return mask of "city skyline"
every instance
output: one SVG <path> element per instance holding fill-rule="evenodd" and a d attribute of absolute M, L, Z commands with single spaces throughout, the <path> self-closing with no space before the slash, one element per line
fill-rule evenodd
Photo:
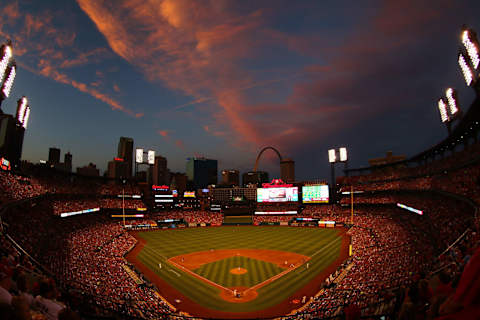
<path fill-rule="evenodd" d="M 4 112 L 15 115 L 16 101 L 24 95 L 28 97 L 31 110 L 29 126 L 25 134 L 22 158 L 34 162 L 47 159 L 49 147 L 55 146 L 73 155 L 73 168 L 82 167 L 93 161 L 102 172 L 116 154 L 119 136 L 132 137 L 135 147 L 150 149 L 168 159 L 169 169 L 175 172 L 185 172 L 186 159 L 197 155 L 218 160 L 218 169 L 236 169 L 243 173 L 253 168 L 257 154 L 263 147 L 273 146 L 285 157 L 295 161 L 295 175 L 300 179 L 329 178 L 328 149 L 346 146 L 349 153 L 349 167 L 367 166 L 368 159 L 381 157 L 388 151 L 413 156 L 445 138 L 448 133 L 440 121 L 436 101 L 450 85 L 458 89 L 461 108 L 466 111 L 473 99 L 473 93 L 466 88 L 456 61 L 463 23 L 479 31 L 480 27 L 475 15 L 480 6 L 476 1 L 421 3 L 414 1 L 371 1 L 366 5 L 351 1 L 318 3 L 313 1 L 291 2 L 263 2 L 207 1 L 201 5 L 194 1 L 161 1 L 146 4 L 131 0 L 120 1 L 114 6 L 102 1 L 77 0 L 36 3 L 29 1 L 11 1 L 0 6 L 0 42 L 12 39 L 18 70 L 10 97 L 1 104 Z M 275 154 L 266 151 L 258 169 L 270 172 L 272 178 L 280 177 L 280 167 Z"/>

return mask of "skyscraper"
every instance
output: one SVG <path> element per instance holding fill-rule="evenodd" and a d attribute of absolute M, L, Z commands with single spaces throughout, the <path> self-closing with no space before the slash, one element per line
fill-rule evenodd
<path fill-rule="evenodd" d="M 177 190 L 179 194 L 183 194 L 184 191 L 186 191 L 187 183 L 187 176 L 183 173 L 175 172 L 177 173 L 172 173 L 172 177 L 170 185 L 171 190 Z"/>
<path fill-rule="evenodd" d="M 262 171 L 252 171 L 248 172 L 245 172 L 242 176 L 242 185 L 245 187 L 249 185 L 250 184 L 255 184 L 260 186 L 262 182 L 263 183 L 269 182 L 269 176 L 268 172 Z"/>
<path fill-rule="evenodd" d="M 118 179 L 119 178 L 125 178 L 127 175 L 127 165 L 122 158 L 116 158 L 113 160 L 108 162 L 108 171 L 107 176 L 110 178 Z"/>
<path fill-rule="evenodd" d="M 290 183 L 295 181 L 295 164 L 294 160 L 290 159 L 283 159 L 280 164 L 281 168 L 281 179 L 286 183 Z"/>
<path fill-rule="evenodd" d="M 60 150 L 59 148 L 55 148 L 51 147 L 53 148 L 49 148 L 49 152 L 48 163 L 51 165 L 55 165 L 60 163 Z"/>
<path fill-rule="evenodd" d="M 70 172 L 72 172 L 72 154 L 69 152 L 67 152 L 64 156 L 64 167 L 65 171 Z"/>
<path fill-rule="evenodd" d="M 161 156 L 156 156 L 155 158 L 155 162 L 153 168 L 153 184 L 158 185 L 168 185 L 170 181 L 169 176 L 169 174 L 167 166 L 167 159 Z"/>
<path fill-rule="evenodd" d="M 231 169 L 229 170 L 223 170 L 222 173 L 222 183 L 223 185 L 234 186 L 239 186 L 239 172 L 240 171 Z"/>
<path fill-rule="evenodd" d="M 122 158 L 125 165 L 126 170 L 125 175 L 126 178 L 131 178 L 132 176 L 133 158 L 133 140 L 132 138 L 124 137 L 120 137 L 120 138 L 118 146 L 118 152 L 117 157 Z"/>
<path fill-rule="evenodd" d="M 186 165 L 186 172 L 188 180 L 192 182 L 195 189 L 205 188 L 209 185 L 213 185 L 217 184 L 218 177 L 217 166 L 217 160 L 208 159 L 204 158 L 189 158 Z"/>

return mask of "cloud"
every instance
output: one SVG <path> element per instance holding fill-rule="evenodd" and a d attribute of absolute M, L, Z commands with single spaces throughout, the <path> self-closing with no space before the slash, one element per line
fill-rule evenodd
<path fill-rule="evenodd" d="M 185 145 L 183 141 L 184 140 L 176 140 L 175 143 L 175 145 L 179 148 L 183 150 L 185 150 Z"/>
<path fill-rule="evenodd" d="M 65 84 L 70 85 L 75 88 L 82 92 L 86 93 L 107 104 L 114 110 L 119 110 L 124 112 L 130 115 L 138 118 L 144 115 L 140 113 L 135 114 L 133 111 L 126 108 L 115 100 L 93 88 L 90 87 L 84 83 L 74 80 L 70 79 L 68 75 L 61 73 L 56 70 L 52 66 L 48 60 L 40 60 L 38 65 L 39 69 L 38 74 L 52 79 L 58 82 Z"/>
<path fill-rule="evenodd" d="M 207 0 L 202 2 L 185 0 L 144 1 L 136 0 L 123 0 L 114 2 L 91 0 L 77 0 L 81 9 L 89 16 L 115 53 L 142 71 L 150 82 L 161 82 L 167 87 L 192 97 L 191 101 L 173 108 L 177 111 L 189 107 L 195 108 L 197 119 L 214 121 L 216 130 L 210 125 L 202 127 L 209 134 L 226 136 L 232 145 L 253 152 L 266 145 L 274 145 L 287 153 L 295 149 L 328 137 L 384 110 L 398 108 L 414 71 L 424 58 L 414 45 L 419 41 L 428 40 L 452 9 L 452 5 L 444 7 L 409 1 L 382 1 L 377 9 L 370 11 L 369 20 L 357 23 L 348 34 L 341 34 L 340 39 L 322 37 L 310 32 L 296 34 L 278 30 L 275 26 L 276 11 L 289 10 L 265 3 L 255 3 L 256 7 L 246 4 L 240 8 L 234 1 Z M 278 60 L 270 70 L 263 69 L 260 65 L 269 64 L 271 60 Z M 384 85 L 389 80 L 395 80 L 396 84 Z"/>
<path fill-rule="evenodd" d="M 79 66 L 83 66 L 87 64 L 95 64 L 109 55 L 109 50 L 106 48 L 96 48 L 86 52 L 81 52 L 75 57 L 71 59 L 64 59 L 61 64 L 59 68 L 70 68 Z"/>
<path fill-rule="evenodd" d="M 120 89 L 118 85 L 116 84 L 114 84 L 113 87 L 114 91 L 118 93 L 120 92 Z"/>
<path fill-rule="evenodd" d="M 165 137 L 167 137 L 169 134 L 168 130 L 158 130 L 157 133 L 162 136 Z"/>
<path fill-rule="evenodd" d="M 99 78 L 88 85 L 68 73 L 65 69 L 97 63 L 111 55 L 111 51 L 107 48 L 79 49 L 75 47 L 76 35 L 75 25 L 67 24 L 63 25 L 59 24 L 60 11 L 42 10 L 35 13 L 22 12 L 16 1 L 4 7 L 0 7 L 0 36 L 13 39 L 14 53 L 18 65 L 31 72 L 70 86 L 97 99 L 110 106 L 112 110 L 119 110 L 135 118 L 143 117 L 142 113 L 132 111 L 113 98 L 97 89 L 103 85 Z M 102 71 L 98 71 L 97 76 L 104 73 Z"/>

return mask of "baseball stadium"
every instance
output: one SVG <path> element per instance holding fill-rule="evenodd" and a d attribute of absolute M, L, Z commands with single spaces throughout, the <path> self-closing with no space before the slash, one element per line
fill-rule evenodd
<path fill-rule="evenodd" d="M 68 156 L 63 164 L 59 162 L 60 149 L 50 148 L 49 161 L 34 163 L 19 161 L 30 108 L 25 97 L 19 99 L 16 117 L 0 113 L 0 139 L 11 137 L 12 144 L 0 144 L 0 319 L 133 319 L 270 319 L 289 320 L 312 319 L 436 319 L 441 320 L 480 319 L 480 219 L 480 72 L 476 34 L 465 26 L 462 33 L 459 67 L 469 90 L 473 90 L 474 98 L 460 106 L 457 91 L 450 87 L 435 104 L 448 131 L 445 138 L 409 157 L 396 157 L 390 151 L 386 157 L 373 159 L 360 168 L 349 164 L 355 147 L 348 144 L 322 150 L 324 165 L 332 177 L 298 180 L 295 176 L 295 161 L 282 155 L 282 149 L 273 144 L 262 145 L 240 183 L 238 170 L 222 170 L 222 183 L 218 183 L 217 162 L 200 156 L 187 159 L 186 174 L 169 172 L 166 168 L 166 159 L 151 150 L 133 149 L 133 139 L 122 137 L 118 145 L 118 154 L 108 165 L 109 175 L 101 176 L 93 164 L 74 173 L 67 169 Z M 6 81 L 14 65 L 9 42 L 0 48 Z M 269 155 L 280 174 L 271 178 L 265 170 L 265 155 Z"/>

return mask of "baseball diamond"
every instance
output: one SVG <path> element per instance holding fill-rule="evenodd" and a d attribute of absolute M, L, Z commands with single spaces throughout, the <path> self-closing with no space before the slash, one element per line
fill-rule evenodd
<path fill-rule="evenodd" d="M 348 240 L 342 229 L 299 228 L 291 227 L 255 227 L 249 226 L 225 227 L 195 228 L 141 232 L 135 234 L 140 243 L 127 257 L 150 280 L 157 285 L 160 294 L 176 308 L 194 316 L 221 318 L 252 318 L 283 315 L 300 306 L 294 302 L 304 295 L 313 296 L 319 289 L 320 284 L 348 255 Z"/>

